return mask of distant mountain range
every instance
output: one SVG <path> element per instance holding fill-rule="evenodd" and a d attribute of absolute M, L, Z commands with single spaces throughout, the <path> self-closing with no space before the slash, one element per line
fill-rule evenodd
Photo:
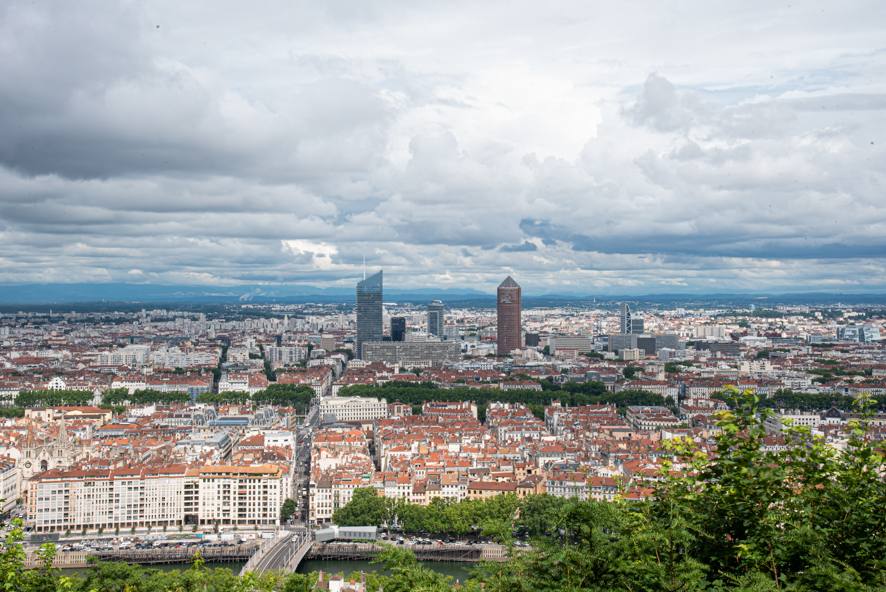
<path fill-rule="evenodd" d="M 36 284 L 0 286 L 0 302 L 9 304 L 16 303 L 131 302 L 159 303 L 192 302 L 216 302 L 221 303 L 244 302 L 354 302 L 355 288 L 324 288 L 302 285 L 193 286 L 113 283 L 105 284 Z M 601 303 L 624 301 L 633 302 L 702 304 L 728 303 L 735 305 L 743 302 L 756 304 L 758 308 L 776 304 L 823 304 L 836 303 L 857 304 L 861 303 L 886 304 L 886 295 L 881 293 L 863 294 L 816 293 L 785 294 L 737 293 L 687 294 L 607 295 L 597 295 L 596 300 Z M 435 299 L 465 305 L 488 305 L 494 302 L 494 294 L 468 288 L 426 288 L 409 290 L 386 288 L 383 295 L 386 302 L 421 302 Z M 523 291 L 524 303 L 539 306 L 590 302 L 596 297 L 589 294 L 546 294 L 532 289 Z"/>
<path fill-rule="evenodd" d="M 345 301 L 355 299 L 355 288 L 322 288 L 314 286 L 294 285 L 187 286 L 183 285 L 130 284 L 120 283 L 95 284 L 36 284 L 0 286 L 0 302 L 11 303 L 95 302 L 99 301 L 146 302 L 258 302 L 281 301 L 291 302 L 330 301 Z M 484 297 L 493 298 L 493 295 L 470 289 L 435 289 L 401 290 L 392 288 L 384 290 L 385 301 L 404 299 L 410 301 L 439 299 L 447 300 Z"/>

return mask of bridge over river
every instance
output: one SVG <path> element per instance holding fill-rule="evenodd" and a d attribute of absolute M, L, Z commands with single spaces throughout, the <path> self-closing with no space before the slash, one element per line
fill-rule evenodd
<path fill-rule="evenodd" d="M 312 547 L 314 540 L 314 534 L 309 531 L 285 531 L 279 531 L 273 539 L 267 539 L 242 569 L 240 573 L 242 575 L 249 571 L 258 574 L 271 570 L 284 571 L 294 571 L 304 557 Z"/>

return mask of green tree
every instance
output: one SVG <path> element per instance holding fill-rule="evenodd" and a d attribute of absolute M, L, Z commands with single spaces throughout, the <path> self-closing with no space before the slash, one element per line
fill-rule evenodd
<path fill-rule="evenodd" d="M 453 578 L 428 569 L 418 562 L 414 553 L 405 549 L 384 545 L 385 549 L 371 563 L 381 563 L 386 571 L 391 573 L 384 583 L 384 591 L 389 592 L 451 592 Z"/>
<path fill-rule="evenodd" d="M 282 505 L 281 512 L 281 521 L 287 521 L 294 514 L 297 509 L 297 505 L 295 501 L 291 498 L 287 498 Z"/>
<path fill-rule="evenodd" d="M 343 526 L 378 526 L 387 519 L 387 511 L 384 498 L 379 497 L 375 488 L 356 488 L 350 501 L 343 507 L 336 510 L 333 515 L 333 523 Z"/>
<path fill-rule="evenodd" d="M 622 373 L 625 378 L 629 380 L 633 379 L 637 373 L 642 371 L 642 368 L 633 366 L 627 366 L 622 369 Z"/>

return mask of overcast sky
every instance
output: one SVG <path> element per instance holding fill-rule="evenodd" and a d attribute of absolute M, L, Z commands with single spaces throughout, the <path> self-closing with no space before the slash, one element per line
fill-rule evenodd
<path fill-rule="evenodd" d="M 0 2 L 0 283 L 132 282 L 221 285 L 275 283 L 346 286 L 362 278 L 363 256 L 370 271 L 384 268 L 386 286 L 491 289 L 509 274 L 531 292 L 642 293 L 746 290 L 859 292 L 886 289 L 886 3 L 781 1 L 507 2 L 331 2 L 31 1 L 4 0 Z"/>

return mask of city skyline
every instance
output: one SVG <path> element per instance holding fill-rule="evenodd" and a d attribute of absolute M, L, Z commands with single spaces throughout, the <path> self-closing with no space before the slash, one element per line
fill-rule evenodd
<path fill-rule="evenodd" d="M 302 285 L 350 290 L 365 264 L 386 270 L 390 282 L 402 288 L 474 289 L 492 295 L 502 275 L 517 274 L 526 293 L 615 294 L 790 292 L 870 293 L 886 290 L 884 171 L 886 160 L 886 55 L 881 28 L 886 6 L 873 2 L 779 4 L 756 1 L 724 6 L 695 1 L 654 3 L 641 12 L 627 5 L 508 3 L 403 6 L 391 0 L 366 6 L 344 2 L 328 6 L 267 1 L 241 5 L 109 2 L 49 4 L 9 0 L 0 18 L 4 46 L 0 71 L 0 286 L 80 283 L 218 287 Z"/>

